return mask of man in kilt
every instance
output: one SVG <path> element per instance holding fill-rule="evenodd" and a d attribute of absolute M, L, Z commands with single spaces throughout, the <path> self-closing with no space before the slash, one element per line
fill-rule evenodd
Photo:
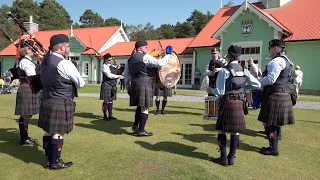
<path fill-rule="evenodd" d="M 66 59 L 70 51 L 69 40 L 68 36 L 62 34 L 58 34 L 51 37 L 49 51 L 52 51 L 52 54 L 48 53 L 41 65 L 41 81 L 43 88 L 43 94 L 42 94 L 40 110 L 38 126 L 45 131 L 43 138 L 43 146 L 47 158 L 45 166 L 51 169 L 60 169 L 69 167 L 74 163 L 70 162 L 64 163 L 61 157 L 61 153 L 64 142 L 63 135 L 71 132 L 73 128 L 73 122 L 76 103 L 72 100 L 75 97 L 76 89 L 84 86 L 85 82 L 81 77 L 78 71 L 72 62 Z"/>
<path fill-rule="evenodd" d="M 112 113 L 113 105 L 113 100 L 116 100 L 117 92 L 117 84 L 116 80 L 121 77 L 121 75 L 117 75 L 117 70 L 115 66 L 113 64 L 113 60 L 111 54 L 107 53 L 107 54 L 103 56 L 104 60 L 103 67 L 102 65 L 102 70 L 103 80 L 101 84 L 100 96 L 100 100 L 104 100 L 103 104 L 102 105 L 102 110 L 104 114 L 104 120 L 110 121 L 111 120 L 116 120 Z M 107 110 L 109 116 L 107 116 Z"/>
<path fill-rule="evenodd" d="M 224 166 L 233 165 L 234 161 L 234 157 L 240 140 L 240 133 L 243 133 L 246 129 L 245 121 L 244 116 L 247 112 L 246 102 L 244 91 L 244 87 L 252 89 L 259 89 L 261 85 L 257 79 L 249 73 L 250 72 L 239 64 L 240 56 L 242 52 L 242 48 L 237 46 L 231 45 L 228 49 L 227 59 L 229 59 L 229 64 L 223 68 L 219 71 L 216 84 L 216 88 L 208 88 L 208 94 L 213 94 L 221 97 L 221 101 L 220 101 L 218 118 L 216 124 L 216 129 L 218 132 L 218 142 L 220 149 L 220 158 L 212 159 L 213 162 L 220 164 Z M 227 142 L 226 137 L 226 132 L 231 133 L 230 140 L 230 150 L 228 156 L 226 153 L 226 146 Z"/>
<path fill-rule="evenodd" d="M 166 49 L 166 56 L 161 59 L 157 59 L 147 53 L 147 42 L 143 40 L 135 42 L 135 51 L 126 63 L 124 72 L 125 80 L 126 87 L 129 87 L 130 97 L 130 106 L 137 106 L 135 117 L 135 122 L 133 125 L 132 130 L 138 134 L 138 136 L 151 136 L 154 134 L 145 131 L 145 125 L 147 121 L 148 117 L 148 108 L 153 106 L 153 102 L 154 88 L 155 84 L 154 77 L 156 76 L 156 72 L 154 68 L 159 68 L 167 64 L 169 60 L 170 56 L 172 52 L 172 47 L 168 46 Z"/>
<path fill-rule="evenodd" d="M 161 114 L 165 115 L 165 111 L 164 110 L 167 104 L 167 97 L 172 97 L 172 88 L 162 87 L 156 86 L 154 95 L 156 96 L 155 102 L 157 110 L 153 113 L 156 115 L 158 115 L 160 111 L 159 109 L 160 103 L 160 96 L 162 96 L 163 97 L 162 104 Z"/>
<path fill-rule="evenodd" d="M 259 79 L 260 82 L 263 87 L 262 96 L 262 103 L 260 112 L 258 118 L 258 120 L 264 123 L 265 129 L 266 134 L 269 141 L 269 147 L 265 147 L 261 148 L 260 153 L 264 155 L 270 155 L 279 156 L 278 143 L 281 133 L 281 126 L 290 124 L 294 124 L 294 119 L 293 106 L 290 94 L 290 82 L 293 70 L 293 64 L 285 54 L 285 44 L 282 40 L 274 39 L 269 42 L 269 54 L 272 59 L 268 64 L 263 74 L 263 78 Z"/>
<path fill-rule="evenodd" d="M 39 113 L 40 101 L 41 95 L 41 91 L 35 94 L 27 82 L 27 77 L 36 76 L 34 75 L 39 74 L 39 67 L 32 61 L 31 56 L 33 56 L 33 53 L 30 47 L 34 42 L 30 40 L 21 40 L 20 45 L 20 53 L 21 57 L 17 61 L 16 65 L 18 76 L 19 76 L 20 86 L 17 92 L 16 98 L 16 102 L 15 115 L 20 115 L 19 121 L 20 141 L 20 145 L 29 144 L 36 144 L 38 140 L 33 139 L 28 136 L 28 121 L 31 119 L 32 115 L 35 115 Z"/>

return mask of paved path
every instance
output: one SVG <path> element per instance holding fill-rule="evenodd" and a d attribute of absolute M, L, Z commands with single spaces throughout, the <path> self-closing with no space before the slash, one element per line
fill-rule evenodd
<path fill-rule="evenodd" d="M 204 95 L 200 94 L 197 94 L 192 96 L 190 95 L 174 95 L 171 97 L 169 97 L 169 101 L 184 102 L 204 102 Z M 302 102 L 298 100 L 296 106 L 295 104 L 294 108 L 301 109 L 311 109 L 320 110 L 320 102 Z M 100 96 L 99 94 L 95 93 L 79 93 L 79 97 L 94 97 L 99 98 Z M 122 94 L 118 93 L 117 96 L 117 98 L 129 98 L 128 94 Z"/>

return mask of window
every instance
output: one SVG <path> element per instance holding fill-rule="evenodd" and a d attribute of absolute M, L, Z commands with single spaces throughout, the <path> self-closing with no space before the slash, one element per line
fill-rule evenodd
<path fill-rule="evenodd" d="M 248 47 L 246 48 L 242 48 L 242 54 L 260 54 L 260 47 Z"/>
<path fill-rule="evenodd" d="M 181 69 L 181 74 L 178 84 L 183 84 L 183 76 L 184 68 L 184 64 L 182 64 Z"/>
<path fill-rule="evenodd" d="M 79 63 L 80 57 L 78 56 L 71 56 L 68 58 L 72 61 L 76 61 L 77 65 L 77 69 L 79 69 Z"/>
<path fill-rule="evenodd" d="M 82 76 L 89 76 L 89 64 L 90 63 L 86 62 L 81 63 L 83 64 L 82 68 L 83 66 L 82 72 Z"/>
<path fill-rule="evenodd" d="M 192 75 L 192 64 L 185 64 L 185 68 L 186 66 L 185 71 L 185 85 L 191 85 Z"/>

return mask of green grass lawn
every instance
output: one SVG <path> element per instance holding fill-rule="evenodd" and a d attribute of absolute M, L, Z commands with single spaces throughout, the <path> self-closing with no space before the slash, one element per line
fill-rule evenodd
<path fill-rule="evenodd" d="M 82 88 L 80 88 L 78 92 L 81 93 L 100 93 L 100 85 L 86 85 Z M 203 94 L 207 93 L 205 91 L 191 90 L 187 90 L 177 89 L 176 94 L 179 95 L 190 95 Z M 124 92 L 120 92 L 120 86 L 118 86 L 118 93 L 127 93 L 126 91 Z"/>
<path fill-rule="evenodd" d="M 240 135 L 241 143 L 236 155 L 235 166 L 225 167 L 209 162 L 209 158 L 219 156 L 214 119 L 203 120 L 203 103 L 169 102 L 167 108 L 167 115 L 150 115 L 145 129 L 154 133 L 153 137 L 134 137 L 131 133 L 134 111 L 133 107 L 128 107 L 128 99 L 118 99 L 114 104 L 114 114 L 119 120 L 108 122 L 102 120 L 101 101 L 96 98 L 75 98 L 77 105 L 73 131 L 64 137 L 65 144 L 62 153 L 63 161 L 73 161 L 74 165 L 67 169 L 56 171 L 51 171 L 41 167 L 45 159 L 42 147 L 19 146 L 18 141 L 19 137 L 17 120 L 19 116 L 14 116 L 15 95 L 0 95 L 1 110 L 0 121 L 0 179 L 12 180 L 17 179 L 110 179 L 188 179 L 272 179 L 320 179 L 319 169 L 320 165 L 320 111 L 312 110 L 295 110 L 296 124 L 283 127 L 283 139 L 279 142 L 280 156 L 276 157 L 263 156 L 257 152 L 260 147 L 267 146 L 268 143 L 264 136 L 255 132 L 263 129 L 262 124 L 256 120 L 259 111 L 252 109 L 246 117 L 247 133 Z M 34 116 L 30 122 L 29 131 L 30 136 L 38 139 L 42 143 L 43 130 L 37 127 L 37 116 Z"/>

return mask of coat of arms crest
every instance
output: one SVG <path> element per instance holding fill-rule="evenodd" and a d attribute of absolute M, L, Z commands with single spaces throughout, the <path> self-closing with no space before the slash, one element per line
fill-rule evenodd
<path fill-rule="evenodd" d="M 250 36 L 252 33 L 252 27 L 253 25 L 252 20 L 245 20 L 241 22 L 242 33 L 240 33 L 244 36 Z"/>

